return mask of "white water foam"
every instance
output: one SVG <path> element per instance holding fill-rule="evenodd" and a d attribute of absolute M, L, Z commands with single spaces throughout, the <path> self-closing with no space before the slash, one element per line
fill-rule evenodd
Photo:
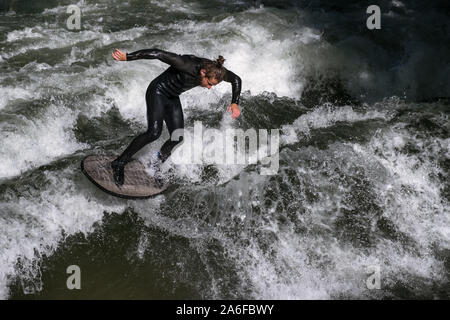
<path fill-rule="evenodd" d="M 32 50 L 36 50 L 46 48 L 51 49 L 55 49 L 75 46 L 80 43 L 88 41 L 93 41 L 93 47 L 99 47 L 106 46 L 112 43 L 123 41 L 130 40 L 143 34 L 147 28 L 145 27 L 137 27 L 127 30 L 119 31 L 112 33 L 102 33 L 103 26 L 93 26 L 87 30 L 82 30 L 78 32 L 72 32 L 62 28 L 58 28 L 57 24 L 44 24 L 44 26 L 37 25 L 32 28 L 26 28 L 22 30 L 10 31 L 7 36 L 10 42 L 14 42 L 20 39 L 22 35 L 33 34 L 33 40 L 31 44 L 11 46 L 11 50 L 7 50 L 2 53 L 2 57 L 8 59 L 17 55 L 26 53 Z"/>
<path fill-rule="evenodd" d="M 33 97 L 33 96 L 30 91 L 30 90 L 18 87 L 15 87 L 8 86 L 4 87 L 0 87 L 0 110 L 2 110 L 10 101 L 18 99 L 23 99 L 25 100 Z"/>
<path fill-rule="evenodd" d="M 11 275 L 14 275 L 14 267 L 18 257 L 26 263 L 31 274 L 33 268 L 31 264 L 36 252 L 40 255 L 44 254 L 51 254 L 61 237 L 61 233 L 64 229 L 66 236 L 78 232 L 88 233 L 92 228 L 93 223 L 101 219 L 104 211 L 122 212 L 126 204 L 122 201 L 109 198 L 108 201 L 101 201 L 97 194 L 92 194 L 99 192 L 93 187 L 80 190 L 80 186 L 74 183 L 73 169 L 66 169 L 58 172 L 45 171 L 47 180 L 45 189 L 27 195 L 15 196 L 10 201 L 1 203 L 0 228 L 0 237 L 1 241 L 0 250 L 0 298 L 5 299 L 8 295 L 7 286 Z M 25 289 L 31 293 L 35 290 L 34 286 Z M 91 201 L 91 197 L 95 197 L 96 201 Z M 38 289 L 40 284 L 35 284 Z"/>
<path fill-rule="evenodd" d="M 369 159 L 376 160 L 387 169 L 392 179 L 387 184 L 381 183 L 377 185 L 379 195 L 385 208 L 384 214 L 395 223 L 400 230 L 416 240 L 417 244 L 425 251 L 429 250 L 434 243 L 443 248 L 450 248 L 450 217 L 447 203 L 441 193 L 441 184 L 434 178 L 443 173 L 438 165 L 431 158 L 442 152 L 448 155 L 450 148 L 450 138 L 444 139 L 432 137 L 425 140 L 414 137 L 401 127 L 401 126 L 375 136 L 368 145 L 363 147 L 355 145 L 354 149 Z M 413 156 L 400 152 L 408 142 L 419 148 L 421 152 L 421 156 Z"/>
<path fill-rule="evenodd" d="M 392 112 L 374 109 L 365 111 L 366 112 L 355 111 L 353 106 L 341 106 L 337 107 L 328 103 L 314 109 L 298 118 L 290 125 L 282 125 L 281 127 L 283 134 L 280 138 L 281 144 L 291 144 L 296 142 L 301 138 L 310 138 L 311 130 L 329 127 L 334 125 L 339 122 L 345 122 L 350 123 L 374 119 L 378 119 L 386 121 L 390 120 L 393 116 Z"/>
<path fill-rule="evenodd" d="M 255 14 L 255 10 L 250 10 L 213 22 L 200 22 L 187 21 L 166 25 L 167 31 L 182 32 L 177 43 L 168 43 L 168 49 L 180 53 L 190 53 L 213 59 L 219 55 L 223 55 L 226 59 L 225 66 L 240 76 L 243 82 L 243 90 L 249 90 L 253 94 L 258 94 L 266 91 L 273 92 L 280 96 L 285 96 L 296 98 L 300 96 L 303 86 L 300 75 L 303 67 L 296 56 L 300 44 L 307 44 L 320 41 L 320 33 L 308 27 L 298 28 L 294 35 L 290 32 L 290 28 L 283 24 L 284 15 L 264 9 L 258 9 Z M 217 87 L 223 92 L 229 89 L 225 86 Z M 200 36 L 203 40 L 200 46 L 197 40 Z M 288 31 L 291 37 L 285 36 Z"/>
<path fill-rule="evenodd" d="M 296 213 L 301 225 L 309 231 L 305 235 L 297 234 L 292 223 L 280 224 L 278 218 L 287 214 L 283 211 L 266 209 L 265 218 L 256 225 L 252 223 L 251 233 L 241 236 L 242 243 L 248 240 L 251 244 L 243 246 L 240 241 L 230 240 L 224 241 L 230 255 L 242 268 L 241 279 L 249 279 L 254 289 L 254 297 L 260 299 L 326 299 L 344 297 L 372 298 L 380 294 L 390 294 L 385 291 L 372 291 L 367 288 L 366 281 L 369 276 L 366 271 L 369 266 L 378 266 L 381 271 L 382 289 L 401 283 L 408 283 L 408 286 L 420 291 L 422 284 L 414 281 L 416 277 L 422 281 L 444 283 L 445 279 L 445 266 L 432 254 L 432 245 L 437 245 L 441 248 L 449 248 L 449 233 L 447 227 L 450 223 L 445 205 L 441 201 L 438 182 L 424 178 L 436 169 L 429 163 L 421 164 L 417 171 L 417 159 L 400 160 L 402 157 L 387 158 L 375 156 L 378 143 L 390 145 L 395 149 L 396 143 L 391 135 L 387 133 L 379 142 L 380 136 L 376 137 L 366 145 L 351 144 L 347 147 L 343 144 L 337 143 L 328 150 L 322 151 L 309 147 L 312 159 L 323 163 L 322 171 L 334 162 L 350 176 L 356 168 L 367 168 L 367 173 L 376 186 L 375 193 L 384 216 L 394 222 L 399 231 L 404 232 L 414 240 L 414 251 L 399 241 L 394 241 L 377 234 L 371 234 L 376 239 L 375 246 L 366 249 L 339 242 L 333 235 L 335 226 L 334 222 L 343 208 L 352 209 L 342 203 L 350 191 L 335 185 L 328 179 L 334 175 L 332 167 L 328 168 L 328 175 L 321 175 L 316 168 L 309 168 L 304 165 L 296 168 L 301 182 L 315 185 L 315 194 L 318 200 L 312 203 L 308 202 L 301 205 L 306 212 Z M 273 234 L 275 239 L 270 241 L 270 249 L 262 249 L 255 235 L 267 233 Z M 405 178 L 415 192 L 404 192 Z M 231 198 L 238 199 L 237 191 Z M 348 169 L 340 164 L 346 162 Z M 293 201 L 302 201 L 300 196 Z M 277 199 L 275 206 L 283 200 Z M 306 149 L 298 151 L 307 154 Z M 379 174 L 381 169 L 385 174 Z M 370 173 L 374 165 L 374 172 Z"/>
<path fill-rule="evenodd" d="M 31 120 L 21 116 L 22 125 L 11 127 L 3 125 L 0 134 L 2 142 L 2 148 L 0 152 L 2 160 L 0 167 L 0 177 L 4 178 L 11 177 L 18 175 L 24 171 L 47 163 L 59 157 L 71 154 L 77 150 L 88 147 L 88 145 L 77 142 L 77 141 L 71 129 L 74 125 L 76 118 L 75 113 L 61 106 L 56 105 L 52 105 L 43 116 L 42 118 Z"/>
<path fill-rule="evenodd" d="M 444 263 L 433 255 L 433 247 L 437 246 L 441 249 L 449 249 L 450 243 L 448 204 L 440 193 L 441 182 L 436 178 L 441 170 L 433 157 L 438 154 L 449 154 L 450 140 L 431 137 L 424 140 L 413 136 L 399 125 L 395 125 L 389 129 L 377 132 L 367 144 L 336 143 L 323 152 L 311 147 L 298 151 L 303 156 L 298 161 L 306 157 L 323 163 L 320 171 L 316 168 L 310 168 L 303 162 L 297 169 L 300 181 L 315 186 L 317 201 L 301 204 L 306 213 L 297 213 L 302 225 L 310 231 L 304 236 L 297 234 L 291 224 L 287 226 L 273 222 L 277 215 L 285 215 L 285 211 L 269 210 L 272 217 L 259 224 L 259 230 L 270 230 L 278 240 L 272 241 L 270 253 L 264 252 L 254 238 L 250 236 L 251 246 L 245 246 L 245 252 L 239 246 L 228 243 L 231 252 L 243 268 L 242 279 L 249 278 L 255 289 L 255 297 L 262 299 L 328 299 L 342 296 L 364 298 L 375 298 L 378 293 L 367 289 L 366 282 L 369 275 L 366 271 L 368 266 L 379 266 L 381 271 L 382 288 L 393 287 L 400 283 L 407 283 L 410 288 L 420 291 L 423 284 L 442 283 L 446 281 Z M 330 179 L 334 174 L 333 165 L 349 176 L 361 169 L 374 185 L 377 203 L 382 210 L 382 216 L 393 222 L 397 230 L 413 240 L 414 251 L 403 241 L 395 241 L 373 233 L 376 245 L 367 250 L 338 243 L 336 238 L 325 236 L 334 230 L 334 222 L 341 209 L 353 209 L 342 203 L 351 190 L 333 183 Z M 321 128 L 325 124 L 330 125 L 326 117 L 313 117 L 306 128 Z M 419 155 L 407 155 L 401 151 L 408 141 L 422 150 Z M 335 116 L 347 120 L 350 113 L 353 121 L 364 117 L 361 113 L 357 117 L 348 110 L 343 110 L 343 114 Z M 328 175 L 320 174 L 327 168 Z M 382 290 L 379 294 L 390 294 Z M 301 201 L 301 195 L 294 201 Z"/>

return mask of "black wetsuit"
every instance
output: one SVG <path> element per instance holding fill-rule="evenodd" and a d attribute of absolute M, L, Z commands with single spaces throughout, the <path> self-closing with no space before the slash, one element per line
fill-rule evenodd
<path fill-rule="evenodd" d="M 165 121 L 170 134 L 176 129 L 180 129 L 184 128 L 184 122 L 182 109 L 179 97 L 180 94 L 201 84 L 200 70 L 204 62 L 209 61 L 208 59 L 197 57 L 193 55 L 181 55 L 157 49 L 145 49 L 126 54 L 127 61 L 142 59 L 157 59 L 170 65 L 171 66 L 151 82 L 146 91 L 147 117 L 148 130 L 136 137 L 126 149 L 113 163 L 115 174 L 116 183 L 122 181 L 123 183 L 123 165 L 128 162 L 135 153 L 151 142 L 159 138 L 162 131 L 163 121 Z M 237 75 L 227 69 L 223 80 L 232 84 L 232 103 L 239 104 L 239 97 L 241 89 L 241 80 Z M 169 138 L 162 146 L 159 155 L 159 159 L 163 162 L 169 157 L 174 147 L 183 141 L 182 135 L 177 141 L 173 141 Z"/>

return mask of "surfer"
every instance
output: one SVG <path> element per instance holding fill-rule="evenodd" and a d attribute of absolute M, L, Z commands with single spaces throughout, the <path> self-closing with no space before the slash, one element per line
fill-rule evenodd
<path fill-rule="evenodd" d="M 116 48 L 112 55 L 115 60 L 122 61 L 129 61 L 141 59 L 157 59 L 171 66 L 150 83 L 146 91 L 147 121 L 148 126 L 147 131 L 135 137 L 121 155 L 111 162 L 115 184 L 121 186 L 124 182 L 124 167 L 134 154 L 148 144 L 160 138 L 164 120 L 171 136 L 174 130 L 184 128 L 184 120 L 179 95 L 184 92 L 197 86 L 209 89 L 222 81 L 231 82 L 232 90 L 232 100 L 227 112 L 231 111 L 233 119 L 240 115 L 239 102 L 239 97 L 241 89 L 241 78 L 223 66 L 225 60 L 221 55 L 214 61 L 192 55 L 180 55 L 158 49 L 145 49 L 126 54 Z M 160 165 L 168 159 L 173 149 L 184 141 L 182 135 L 176 141 L 169 139 L 163 145 L 157 155 L 155 166 L 157 172 Z M 161 177 L 157 177 L 157 181 L 161 183 Z"/>

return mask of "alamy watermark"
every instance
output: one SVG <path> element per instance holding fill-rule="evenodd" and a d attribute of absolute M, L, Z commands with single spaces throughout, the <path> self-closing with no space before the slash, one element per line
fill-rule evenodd
<path fill-rule="evenodd" d="M 171 138 L 172 141 L 179 141 L 180 137 L 183 137 L 183 143 L 182 148 L 177 148 L 171 156 L 172 162 L 176 164 L 206 164 L 229 165 L 240 164 L 242 165 L 255 164 L 259 161 L 261 165 L 260 170 L 260 175 L 273 175 L 277 174 L 279 167 L 279 129 L 271 129 L 269 134 L 268 130 L 262 129 L 256 130 L 252 128 L 246 130 L 240 129 L 227 128 L 225 131 L 212 128 L 205 128 L 200 120 L 194 123 L 193 135 L 186 129 L 178 129 L 173 132 Z M 245 147 L 248 140 L 248 148 Z"/>
<path fill-rule="evenodd" d="M 369 30 L 377 29 L 381 29 L 381 11 L 379 6 L 377 5 L 371 5 L 367 8 L 366 13 L 368 14 L 372 14 L 367 18 L 366 23 L 366 25 Z"/>
<path fill-rule="evenodd" d="M 366 279 L 366 285 L 369 290 L 380 289 L 381 289 L 381 269 L 379 265 L 371 265 L 366 268 L 366 274 L 367 274 L 371 275 Z"/>
<path fill-rule="evenodd" d="M 79 7 L 75 5 L 69 5 L 67 9 L 66 13 L 71 14 L 68 18 L 66 22 L 66 25 L 69 30 L 80 30 L 81 28 L 81 11 Z"/>
<path fill-rule="evenodd" d="M 68 274 L 72 274 L 67 278 L 66 285 L 69 290 L 77 289 L 81 289 L 81 271 L 79 266 L 75 265 L 71 265 L 67 267 L 66 272 Z"/>

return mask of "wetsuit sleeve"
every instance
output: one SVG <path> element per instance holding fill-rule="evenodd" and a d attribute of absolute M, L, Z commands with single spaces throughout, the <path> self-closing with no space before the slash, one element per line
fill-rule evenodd
<path fill-rule="evenodd" d="M 180 71 L 189 73 L 192 72 L 192 64 L 189 58 L 185 56 L 183 56 L 170 52 L 158 49 L 145 49 L 141 50 L 126 54 L 127 61 L 142 59 L 157 59 L 172 66 Z"/>
<path fill-rule="evenodd" d="M 241 78 L 231 71 L 227 69 L 224 79 L 224 81 L 231 83 L 232 87 L 232 103 L 240 104 L 239 103 L 241 88 Z"/>

